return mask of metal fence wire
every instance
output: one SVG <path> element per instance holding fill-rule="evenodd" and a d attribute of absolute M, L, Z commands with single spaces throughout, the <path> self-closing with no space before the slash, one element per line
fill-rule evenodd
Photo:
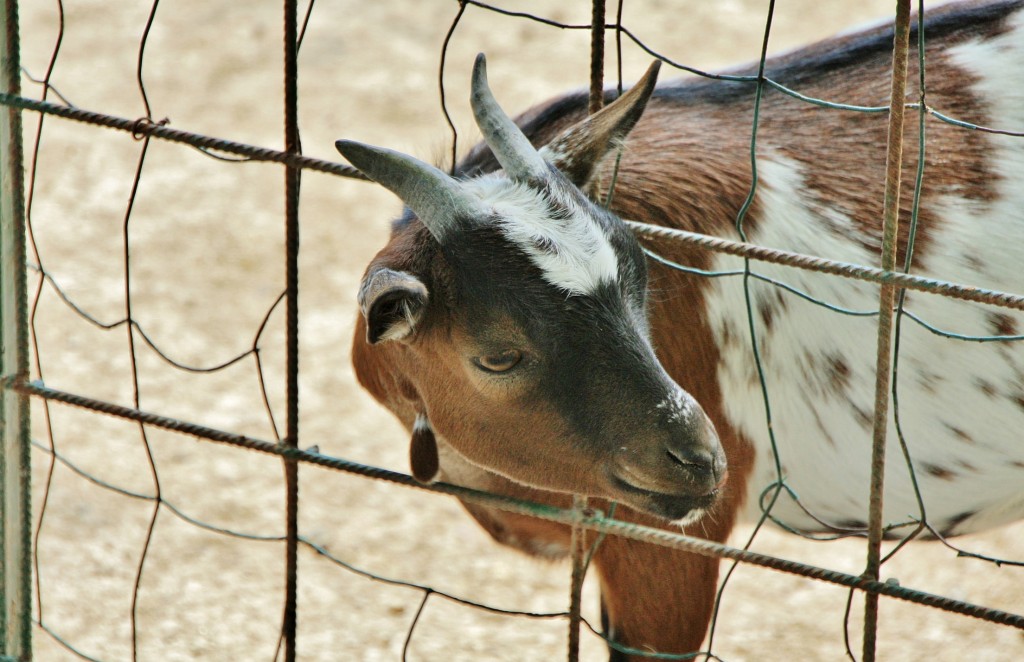
<path fill-rule="evenodd" d="M 757 104 L 767 89 L 839 112 L 890 112 L 891 146 L 900 147 L 903 122 L 936 121 L 1021 137 L 1020 127 L 977 127 L 930 106 L 906 75 L 907 58 L 923 58 L 923 44 L 909 43 L 910 2 L 898 2 L 892 107 L 856 107 L 808 97 L 762 75 L 776 6 L 769 1 L 758 44 L 762 69 L 753 77 L 719 76 L 676 61 L 629 26 L 631 3 L 581 2 L 575 24 L 569 7 L 455 0 L 422 11 L 436 24 L 390 24 L 405 14 L 387 4 L 283 2 L 283 51 L 279 16 L 209 3 L 151 3 L 146 10 L 58 0 L 24 6 L 5 0 L 1 144 L 3 151 L 2 249 L 3 539 L 3 659 L 154 659 L 377 659 L 388 654 L 433 659 L 464 645 L 472 658 L 527 659 L 560 647 L 570 661 L 612 647 L 657 659 L 730 659 L 732 624 L 717 612 L 705 651 L 689 656 L 630 650 L 606 639 L 583 598 L 588 558 L 606 535 L 621 536 L 733 561 L 720 582 L 719 602 L 731 593 L 737 565 L 759 566 L 845 588 L 830 631 L 839 642 L 830 651 L 856 658 L 849 636 L 853 621 L 863 625 L 861 660 L 875 659 L 879 595 L 1005 626 L 982 631 L 994 647 L 980 657 L 1012 659 L 1023 652 L 1024 615 L 974 603 L 966 586 L 945 597 L 885 580 L 880 568 L 912 554 L 901 540 L 884 549 L 880 502 L 875 498 L 864 528 L 827 537 L 866 537 L 869 559 L 835 569 L 755 551 L 760 523 L 736 547 L 624 522 L 589 508 L 582 498 L 568 511 L 446 484 L 422 485 L 399 469 L 405 458 L 375 441 L 397 429 L 359 393 L 341 401 L 331 393 L 357 387 L 343 367 L 353 296 L 363 264 L 340 264 L 336 254 L 370 256 L 387 229 L 359 227 L 381 208 L 338 210 L 338 179 L 362 177 L 347 165 L 304 155 L 299 126 L 327 124 L 340 135 L 305 137 L 311 150 L 343 135 L 394 146 L 401 136 L 363 136 L 345 121 L 354 108 L 384 113 L 368 89 L 399 95 L 440 82 L 440 108 L 388 108 L 388 112 L 444 115 L 453 163 L 467 131 L 454 102 L 454 44 L 516 51 L 525 40 L 541 51 L 563 41 L 589 69 L 592 111 L 600 106 L 606 58 L 617 63 L 620 86 L 624 60 L 654 56 L 687 73 L 748 85 L 756 103 L 750 138 L 751 168 L 757 173 Z M 736 277 L 766 283 L 845 315 L 878 318 L 879 346 L 875 448 L 883 451 L 901 324 L 917 324 L 956 341 L 1014 343 L 1023 335 L 966 336 L 936 326 L 903 306 L 907 288 L 1024 311 L 1024 296 L 914 276 L 894 261 L 901 157 L 890 151 L 886 201 L 887 243 L 880 269 L 772 249 L 747 242 L 741 210 L 736 236 L 724 239 L 632 222 L 638 235 L 743 258 L 743 270 L 703 273 L 647 248 L 651 260 L 709 278 Z M 417 510 L 425 493 L 445 494 L 600 534 L 591 546 L 574 536 L 572 572 L 528 566 L 485 541 L 446 499 L 425 526 Z M 756 271 L 765 262 L 880 284 L 877 310 L 846 310 Z M 387 51 L 398 71 L 346 70 L 324 86 L 348 97 L 339 102 L 302 94 L 307 59 L 341 63 L 370 47 Z M 515 585 L 516 606 L 471 571 L 475 560 L 441 582 L 401 579 L 441 573 L 462 544 L 501 558 L 484 572 L 497 585 Z M 1023 563 L 980 541 L 981 552 L 936 544 L 944 556 L 973 557 L 973 572 L 990 575 Z M 432 39 L 440 68 L 402 58 L 413 38 Z M 390 35 L 360 35 L 347 24 L 352 12 L 373 13 Z M 18 9 L 51 31 L 19 46 Z M 901 650 L 925 651 L 928 632 L 901 632 Z M 347 226 L 312 218 L 306 207 L 353 217 Z M 108 62 L 86 57 L 101 46 L 135 56 Z M 517 69 L 525 101 L 538 101 L 529 70 Z M 751 609 L 784 612 L 793 592 Z M 884 457 L 876 456 L 872 495 L 882 494 Z M 864 617 L 851 616 L 854 593 L 864 594 Z M 543 591 L 565 597 L 564 608 L 536 598 Z M 251 132 L 245 141 L 223 139 L 238 125 Z M 502 638 L 514 616 L 526 634 Z M 923 520 L 907 538 L 938 533 Z M 766 491 L 766 501 L 788 489 L 781 480 Z M 245 67 L 260 72 L 241 83 L 233 77 Z M 415 490 L 413 498 L 396 495 L 395 484 Z M 368 613 L 356 629 L 345 614 Z M 448 635 L 430 643 L 424 629 Z M 213 85 L 197 92 L 192 77 Z M 766 406 L 773 393 L 761 379 Z"/>

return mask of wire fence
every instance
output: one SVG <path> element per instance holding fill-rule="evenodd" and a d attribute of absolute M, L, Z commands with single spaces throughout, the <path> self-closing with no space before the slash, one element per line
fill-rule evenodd
<path fill-rule="evenodd" d="M 871 560 L 865 573 L 839 572 L 750 550 L 761 525 L 757 525 L 743 549 L 617 520 L 609 513 L 596 512 L 580 500 L 574 509 L 565 510 L 445 484 L 425 486 L 401 472 L 320 452 L 321 448 L 344 448 L 344 444 L 332 442 L 338 422 L 312 425 L 314 433 L 300 432 L 300 357 L 309 356 L 312 363 L 322 360 L 322 341 L 299 341 L 299 320 L 309 320 L 314 334 L 337 325 L 334 320 L 300 316 L 299 274 L 312 274 L 312 280 L 303 282 L 303 289 L 345 285 L 354 290 L 354 282 L 331 281 L 323 270 L 331 268 L 330 258 L 303 266 L 299 250 L 300 209 L 310 197 L 321 196 L 324 183 L 301 179 L 304 171 L 359 179 L 351 167 L 303 155 L 299 131 L 300 57 L 318 41 L 304 41 L 308 30 L 317 30 L 320 8 L 309 2 L 301 12 L 296 0 L 284 0 L 283 72 L 277 86 L 285 91 L 279 119 L 283 130 L 282 149 L 268 148 L 171 127 L 150 99 L 148 82 L 159 70 L 147 68 L 150 49 L 171 37 L 160 30 L 163 13 L 174 11 L 154 0 L 142 20 L 141 38 L 135 44 L 136 59 L 131 92 L 140 99 L 144 115 L 131 117 L 76 106 L 76 95 L 55 82 L 59 77 L 65 30 L 73 30 L 75 18 L 66 13 L 64 1 L 56 0 L 52 21 L 57 27 L 45 71 L 20 70 L 17 56 L 17 2 L 9 0 L 6 5 L 8 55 L 5 60 L 6 86 L 0 97 L 9 117 L 17 119 L 21 110 L 36 113 L 35 131 L 26 131 L 27 140 L 24 224 L 8 222 L 19 212 L 5 208 L 5 233 L 3 308 L 5 361 L 2 378 L 5 402 L 19 402 L 26 418 L 28 396 L 35 402 L 32 471 L 38 494 L 32 518 L 11 516 L 28 505 L 27 480 L 19 504 L 8 499 L 4 511 L 5 595 L 14 595 L 11 582 L 34 578 L 33 587 L 21 587 L 22 598 L 14 611 L 5 611 L 3 653 L 15 659 L 27 659 L 30 643 L 29 624 L 73 656 L 83 659 L 108 659 L 94 639 L 85 644 L 64 634 L 75 624 L 61 595 L 61 584 L 70 581 L 80 554 L 97 554 L 96 568 L 134 567 L 128 582 L 131 597 L 128 605 L 106 611 L 128 614 L 126 620 L 108 613 L 101 622 L 108 625 L 110 635 L 129 642 L 119 657 L 146 659 L 147 628 L 162 620 L 160 607 L 147 601 L 147 590 L 164 597 L 187 589 L 188 582 L 169 577 L 170 587 L 158 587 L 149 569 L 165 548 L 172 549 L 167 536 L 189 536 L 167 519 L 171 517 L 193 529 L 244 545 L 266 544 L 274 548 L 266 556 L 259 554 L 255 569 L 237 556 L 241 574 L 228 576 L 233 587 L 219 587 L 229 601 L 251 599 L 257 593 L 281 595 L 280 610 L 261 622 L 278 621 L 269 640 L 266 656 L 293 661 L 302 650 L 303 639 L 319 634 L 301 628 L 299 606 L 308 604 L 300 592 L 300 550 L 308 550 L 331 565 L 372 581 L 414 590 L 419 598 L 401 635 L 401 657 L 414 649 L 415 635 L 436 604 L 435 598 L 488 613 L 567 623 L 568 659 L 577 659 L 580 649 L 579 627 L 587 627 L 602 646 L 605 642 L 600 629 L 580 606 L 587 560 L 593 552 L 581 534 L 575 538 L 568 610 L 512 609 L 465 597 L 432 584 L 402 580 L 360 567 L 346 559 L 344 540 L 326 544 L 322 522 L 303 520 L 299 512 L 299 466 L 320 467 L 425 491 L 457 496 L 461 499 L 572 526 L 573 530 L 620 536 L 811 578 L 847 588 L 873 596 L 883 595 L 1024 630 L 1024 616 L 950 597 L 934 595 L 880 579 L 879 568 L 911 538 L 927 533 L 942 537 L 924 518 L 914 523 L 913 531 L 886 556 L 881 553 L 881 535 L 906 528 L 908 522 L 883 524 L 878 504 L 870 517 L 870 526 L 837 528 L 828 537 L 868 536 Z M 1010 343 L 1024 339 L 1024 334 L 968 335 L 945 329 L 905 309 L 902 291 L 910 289 L 1024 311 L 1024 296 L 911 275 L 895 266 L 895 249 L 883 269 L 854 265 L 754 245 L 746 241 L 742 211 L 737 226 L 738 241 L 634 223 L 638 235 L 669 240 L 677 245 L 743 257 L 743 270 L 707 272 L 682 265 L 648 247 L 648 256 L 662 264 L 709 278 L 733 277 L 768 283 L 789 293 L 845 315 L 879 318 L 882 329 L 896 325 L 895 335 L 884 330 L 879 338 L 899 340 L 899 326 L 905 317 L 932 333 L 967 342 Z M 451 20 L 440 53 L 441 106 L 449 116 L 445 91 L 447 48 L 470 13 L 493 15 L 513 26 L 529 22 L 549 30 L 578 31 L 589 36 L 591 107 L 597 107 L 603 89 L 605 36 L 614 35 L 619 84 L 622 80 L 623 42 L 682 71 L 725 82 L 749 85 L 757 100 L 769 88 L 799 100 L 841 112 L 889 112 L 889 107 L 859 107 L 812 98 L 764 77 L 763 68 L 772 27 L 774 3 L 770 4 L 763 30 L 760 71 L 751 76 L 721 76 L 679 63 L 653 49 L 623 23 L 623 1 L 617 3 L 615 21 L 608 20 L 604 1 L 588 5 L 591 21 L 576 23 L 470 0 L 450 3 Z M 181 142 L 211 159 L 197 169 L 214 195 L 226 188 L 219 172 L 230 169 L 250 187 L 279 186 L 280 165 L 285 173 L 284 193 L 273 201 L 285 221 L 283 237 L 269 210 L 246 207 L 256 220 L 253 227 L 234 231 L 207 217 L 196 223 L 184 217 L 202 207 L 187 198 L 198 190 L 160 176 L 169 161 L 184 158 L 180 152 L 164 152 L 158 145 Z M 60 492 L 66 489 L 71 496 L 82 494 L 82 486 L 70 487 L 72 479 L 109 494 L 125 511 L 123 527 L 110 530 L 134 543 L 131 553 L 115 545 L 93 552 L 49 548 L 46 540 L 54 533 L 50 521 L 57 517 L 51 500 L 69 504 Z M 98 177 L 78 176 L 96 188 L 120 176 L 130 182 L 116 197 L 106 192 L 96 200 L 62 197 L 52 178 L 66 173 L 66 165 L 45 147 L 56 144 L 75 163 L 88 164 L 88 159 L 75 154 L 88 148 L 57 124 L 57 120 L 71 120 L 128 134 L 116 136 L 122 160 L 116 168 L 92 163 Z M 878 310 L 853 310 L 825 301 L 753 269 L 751 261 L 789 266 L 881 284 L 884 295 Z M 285 478 L 283 486 L 266 477 L 269 471 L 265 462 L 214 455 L 204 447 L 190 446 L 183 452 L 183 439 L 199 439 L 268 456 L 283 463 Z M 893 105 L 920 118 L 930 117 L 971 130 L 1022 136 L 1017 127 L 979 127 L 928 106 L 922 94 L 918 103 Z M 880 405 L 876 413 L 877 448 L 884 448 L 885 422 L 893 368 L 884 362 L 900 356 L 883 343 L 880 347 Z M 194 514 L 191 493 L 208 490 L 220 495 L 221 485 L 237 481 L 250 488 L 222 495 L 224 508 L 211 507 L 205 515 Z M 624 652 L 662 659 L 721 658 L 714 647 L 717 621 L 705 652 L 687 656 L 629 650 L 614 642 L 606 643 Z M 864 631 L 864 660 L 873 659 L 877 613 L 869 596 Z M 328 408 L 338 405 L 319 392 L 325 384 L 317 383 L 303 390 L 304 408 Z M 188 341 L 194 327 L 209 335 L 219 328 L 229 329 L 212 347 Z M 303 474 L 303 504 L 328 494 L 308 474 Z M 217 314 L 217 308 L 233 298 L 242 298 L 248 303 L 243 316 Z M 83 253 L 94 262 L 89 282 L 82 283 L 72 261 Z M 957 553 L 1000 565 L 1022 565 L 1019 560 L 955 549 Z M 378 507 L 357 497 L 363 487 L 351 487 L 354 495 L 340 499 L 346 509 Z M 763 503 L 771 504 L 789 489 L 781 477 L 776 484 L 767 486 Z M 4 466 L 5 492 L 10 491 L 19 468 L 8 455 Z M 82 536 L 87 536 L 90 521 L 102 531 L 95 512 L 81 508 Z M 117 440 L 99 456 L 85 448 L 105 436 Z M 751 167 L 757 172 L 756 147 L 758 118 L 755 112 L 751 135 Z M 266 570 L 267 559 L 279 553 L 284 557 L 284 572 Z M 450 116 L 452 164 L 459 150 L 459 132 Z M 196 300 L 209 287 L 223 292 L 211 305 Z M 314 244 L 337 230 L 313 228 L 308 236 Z M 756 356 L 758 345 L 753 311 L 747 310 L 751 325 L 751 346 Z M 236 511 L 259 513 L 246 519 L 245 529 L 236 527 Z M 345 436 L 376 432 L 355 422 Z M 69 315 L 77 321 L 60 328 L 50 325 L 62 315 Z M 191 548 L 202 559 L 206 548 L 218 548 L 207 540 Z M 339 407 L 349 414 L 367 404 L 365 399 Z M 766 505 L 763 522 L 770 518 L 786 528 L 787 523 L 772 516 L 771 505 Z M 236 249 L 239 244 L 252 242 L 260 247 L 252 253 Z M 81 227 L 69 229 L 67 217 L 82 216 Z M 38 90 L 38 98 L 20 93 L 19 84 Z M 735 564 L 722 580 L 719 599 L 729 584 Z M 270 43 L 268 36 L 255 29 L 248 37 Z M 27 264 L 27 270 L 9 275 L 10 264 Z M 240 389 L 248 392 L 245 405 L 234 402 Z M 205 244 L 210 250 L 191 252 L 190 243 Z M 220 396 L 233 403 L 223 407 L 209 400 Z M 253 572 L 280 579 L 252 581 Z M 761 387 L 768 404 L 771 393 L 762 376 Z M 212 380 L 213 386 L 195 387 L 199 378 Z M 9 430 L 4 430 L 5 446 L 16 436 Z M 176 185 L 189 192 L 184 198 L 174 194 Z M 167 263 L 154 260 L 154 253 L 166 253 Z M 180 316 L 158 314 L 164 305 Z M 197 388 L 198 401 L 191 401 L 187 390 Z M 19 470 L 27 471 L 28 443 L 21 450 L 27 461 Z M 392 531 L 380 544 L 395 545 Z M 27 248 L 28 257 L 18 258 L 17 247 Z M 83 366 L 77 373 L 67 367 L 77 361 Z M 284 255 L 283 274 L 279 270 L 282 260 L 264 258 Z M 909 25 L 909 12 L 901 16 L 904 28 Z M 19 326 L 29 332 L 25 337 L 16 337 Z M 237 256 L 238 262 L 253 261 L 258 265 L 231 264 Z M 341 489 L 327 478 L 328 490 Z M 112 417 L 110 421 L 94 416 L 96 412 Z M 303 606 L 302 618 L 315 609 Z M 922 190 L 919 172 L 915 196 Z M 105 218 L 88 228 L 91 218 Z M 127 203 L 111 203 L 111 198 L 126 199 Z M 13 423 L 8 407 L 5 425 Z M 6 363 L 10 356 L 23 364 Z M 303 448 L 312 438 L 318 445 Z M 881 474 L 874 492 L 880 494 Z M 251 407 L 253 397 L 263 406 Z M 894 92 L 895 99 L 904 99 L 903 93 Z M 314 497 L 304 495 L 312 485 Z M 381 516 L 373 525 L 384 527 Z M 920 131 L 922 154 L 925 133 Z M 20 533 L 10 527 L 20 522 Z M 333 610 L 345 601 L 337 598 Z M 36 197 L 44 190 L 50 198 Z M 20 426 L 28 420 L 16 417 Z M 194 471 L 195 477 L 180 478 Z M 225 273 L 233 269 L 241 275 Z"/>

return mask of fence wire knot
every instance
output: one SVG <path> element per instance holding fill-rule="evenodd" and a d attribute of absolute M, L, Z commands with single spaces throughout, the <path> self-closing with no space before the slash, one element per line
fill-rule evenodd
<path fill-rule="evenodd" d="M 152 131 L 147 127 L 162 127 L 170 125 L 170 120 L 167 116 L 155 122 L 150 117 L 140 117 L 133 122 L 131 130 L 131 135 L 136 141 L 140 141 L 147 137 Z"/>

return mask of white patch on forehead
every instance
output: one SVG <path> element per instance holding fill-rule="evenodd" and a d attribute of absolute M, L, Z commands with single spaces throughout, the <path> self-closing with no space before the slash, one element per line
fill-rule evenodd
<path fill-rule="evenodd" d="M 602 282 L 615 282 L 618 274 L 618 260 L 608 238 L 596 221 L 571 200 L 557 199 L 558 203 L 568 211 L 564 214 L 553 215 L 551 205 L 536 191 L 527 186 L 510 181 L 500 175 L 490 175 L 466 182 L 467 189 L 493 208 L 499 217 L 499 227 L 506 238 L 521 249 L 542 272 L 544 279 L 551 284 L 573 295 L 586 295 L 594 292 Z"/>

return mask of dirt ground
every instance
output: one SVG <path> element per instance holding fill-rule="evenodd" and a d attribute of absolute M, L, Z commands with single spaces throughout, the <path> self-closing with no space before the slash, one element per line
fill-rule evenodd
<path fill-rule="evenodd" d="M 284 283 L 282 170 L 274 165 L 222 163 L 185 146 L 151 143 L 129 227 L 132 318 L 174 361 L 209 368 L 247 351 Z M 337 161 L 333 140 L 345 136 L 431 159 L 441 158 L 451 145 L 436 93 L 440 46 L 458 7 L 457 2 L 322 0 L 315 5 L 300 53 L 300 114 L 304 153 Z M 494 545 L 451 499 L 306 466 L 301 469 L 301 533 L 364 571 L 417 583 L 496 607 L 539 612 L 562 612 L 568 605 L 569 565 L 540 563 Z M 301 446 L 407 472 L 405 433 L 356 384 L 347 360 L 357 285 L 363 267 L 386 238 L 387 222 L 400 208 L 391 194 L 365 183 L 306 172 L 302 179 L 301 326 Z M 165 505 L 158 512 L 137 598 L 138 660 L 272 660 L 278 638 L 283 596 L 283 545 L 235 538 L 188 524 Z M 142 70 L 154 119 L 169 118 L 173 127 L 271 147 L 281 147 L 281 3 L 176 1 L 159 4 Z M 33 453 L 34 512 L 47 505 L 37 540 L 43 623 L 78 650 L 97 660 L 131 660 L 133 585 L 154 503 L 103 489 L 38 451 Z M 126 205 L 142 144 L 124 134 L 50 118 L 45 123 L 31 219 L 40 262 L 75 303 L 104 324 L 125 318 L 124 230 Z M 588 81 L 587 32 L 559 30 L 469 7 L 450 47 L 445 84 L 463 150 L 475 139 L 466 99 L 472 56 L 486 50 L 492 84 L 505 108 L 516 111 Z M 726 593 L 714 651 L 725 660 L 842 660 L 844 590 L 754 568 L 740 567 Z M 190 517 L 238 532 L 274 537 L 283 533 L 283 480 L 279 460 L 155 430 L 147 431 L 163 500 Z M 398 660 L 423 593 L 365 579 L 302 549 L 299 570 L 299 657 L 304 660 Z M 134 78 L 139 44 L 150 3 L 65 0 L 65 32 L 52 81 L 79 107 L 134 118 L 146 113 Z M 713 3 L 629 0 L 623 21 L 655 50 L 694 66 L 712 68 L 752 60 L 760 50 L 766 0 L 725 0 Z M 252 356 L 216 373 L 183 372 L 160 359 L 135 334 L 139 401 L 146 410 L 273 440 Z M 105 331 L 77 315 L 45 286 L 34 317 L 43 380 L 50 386 L 130 405 L 133 401 L 131 358 L 125 325 Z M 434 596 L 419 619 L 409 651 L 410 660 L 558 660 L 566 655 L 566 621 L 502 617 Z M 33 410 L 35 436 L 94 477 L 149 496 L 157 490 L 138 426 L 58 405 L 45 409 L 37 400 Z M 923 607 L 882 600 L 880 660 L 1024 660 L 1022 633 Z M 883 569 L 902 585 L 1021 613 L 1024 609 L 1024 573 L 964 559 L 937 545 L 916 545 Z M 779 1 L 770 48 L 775 53 L 888 13 L 891 1 Z M 755 549 L 852 573 L 863 568 L 862 542 L 808 543 L 769 530 L 759 537 Z M 35 0 L 22 5 L 23 66 L 42 77 L 57 37 L 57 3 Z M 259 343 L 275 423 L 284 427 L 283 307 L 274 311 Z M 1024 559 L 1024 525 L 959 541 L 970 550 Z M 579 24 L 589 21 L 589 2 L 502 1 L 500 6 Z M 36 627 L 35 658 L 44 662 L 80 659 Z M 628 45 L 624 78 L 635 80 L 651 58 Z M 585 633 L 582 659 L 599 661 L 605 654 L 601 641 Z M 597 624 L 595 586 L 587 584 L 585 614 Z M 859 598 L 849 630 L 859 652 Z M 38 118 L 26 114 L 26 134 L 31 144 Z M 39 87 L 25 81 L 26 94 L 39 95 Z"/>

